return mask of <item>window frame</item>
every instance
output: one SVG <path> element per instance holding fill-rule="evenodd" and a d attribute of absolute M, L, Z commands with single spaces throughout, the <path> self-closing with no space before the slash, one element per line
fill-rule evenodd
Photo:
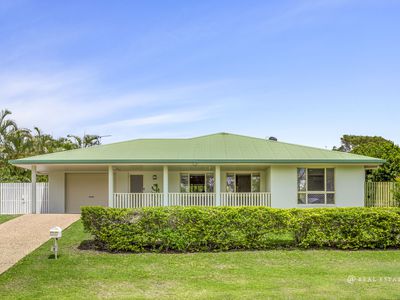
<path fill-rule="evenodd" d="M 251 176 L 250 183 L 250 189 L 252 190 L 253 188 L 253 177 L 258 176 L 259 178 L 259 191 L 257 192 L 252 192 L 254 191 L 248 192 L 251 193 L 259 193 L 261 192 L 262 172 L 248 172 L 245 171 L 241 172 L 226 172 L 225 177 L 225 189 L 227 193 L 238 193 L 237 191 L 236 178 L 237 175 L 249 175 Z M 227 181 L 229 176 L 227 175 L 233 175 L 233 192 L 228 190 L 228 188 L 229 186 Z"/>
<path fill-rule="evenodd" d="M 211 172 L 180 172 L 179 179 L 180 194 L 181 193 L 215 193 L 215 174 Z M 190 188 L 191 183 L 190 182 L 190 177 L 193 175 L 197 175 L 204 176 L 204 192 L 192 192 Z M 208 191 L 207 186 L 207 180 L 208 176 L 212 176 L 214 179 L 213 184 L 214 182 L 213 190 L 212 192 Z M 185 191 L 182 190 L 182 176 L 186 176 L 187 178 L 187 186 Z"/>
<path fill-rule="evenodd" d="M 336 204 L 336 171 L 334 167 L 319 167 L 298 167 L 296 170 L 297 179 L 296 183 L 297 187 L 297 205 L 304 206 L 330 206 L 328 205 L 335 206 Z M 308 169 L 324 169 L 324 191 L 312 191 L 308 189 L 309 180 L 308 175 Z M 305 172 L 305 191 L 299 191 L 300 184 L 299 186 L 299 170 L 304 168 Z M 309 203 L 309 195 L 311 194 L 320 195 L 324 195 L 324 203 Z M 327 188 L 328 184 L 327 183 L 328 178 L 327 177 L 327 170 L 332 168 L 333 172 L 333 190 L 328 192 Z M 299 203 L 300 195 L 305 195 L 305 203 Z M 333 203 L 328 203 L 328 195 L 333 195 Z"/>

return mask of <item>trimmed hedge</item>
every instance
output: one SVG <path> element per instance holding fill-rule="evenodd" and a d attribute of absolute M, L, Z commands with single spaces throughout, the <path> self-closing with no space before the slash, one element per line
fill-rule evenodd
<path fill-rule="evenodd" d="M 98 247 L 106 251 L 157 252 L 165 252 L 170 251 L 183 252 L 240 250 L 258 250 L 275 248 L 285 246 L 306 248 L 329 247 L 343 249 L 376 248 L 396 247 L 400 246 L 400 210 L 396 208 L 332 208 L 310 209 L 276 209 L 264 207 L 165 207 L 134 209 L 120 209 L 100 207 L 82 207 L 82 219 L 85 230 L 92 234 Z"/>
<path fill-rule="evenodd" d="M 400 246 L 400 210 L 397 208 L 317 208 L 312 209 L 304 209 L 292 220 L 296 243 L 299 247 L 308 248 L 328 247 L 342 249 L 379 248 L 396 247 Z"/>

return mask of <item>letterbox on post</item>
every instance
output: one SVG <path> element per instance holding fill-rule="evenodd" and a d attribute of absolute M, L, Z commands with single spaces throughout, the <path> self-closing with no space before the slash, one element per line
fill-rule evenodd
<path fill-rule="evenodd" d="M 50 229 L 50 237 L 53 238 L 61 238 L 62 234 L 62 229 L 60 227 L 56 226 Z"/>
<path fill-rule="evenodd" d="M 62 237 L 62 230 L 60 227 L 56 226 L 50 229 L 50 237 L 53 238 L 54 242 L 54 243 L 51 249 L 54 253 L 55 257 L 55 259 L 57 259 L 58 249 L 58 239 Z"/>

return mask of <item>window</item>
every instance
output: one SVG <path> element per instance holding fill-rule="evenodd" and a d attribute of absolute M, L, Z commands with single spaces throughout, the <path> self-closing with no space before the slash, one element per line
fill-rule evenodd
<path fill-rule="evenodd" d="M 229 192 L 241 192 L 245 193 L 256 192 L 260 192 L 261 186 L 260 188 L 261 180 L 260 173 L 254 173 L 242 174 L 240 173 L 236 174 L 232 173 L 228 173 L 226 176 L 226 191 Z"/>
<path fill-rule="evenodd" d="M 189 192 L 189 175 L 187 174 L 180 174 L 180 192 L 182 193 Z"/>
<path fill-rule="evenodd" d="M 235 175 L 233 174 L 227 174 L 226 187 L 226 191 L 229 192 L 234 192 L 235 190 Z"/>
<path fill-rule="evenodd" d="M 196 193 L 201 193 L 206 192 L 213 193 L 214 191 L 215 180 L 214 179 L 214 174 L 210 173 L 204 174 L 195 174 L 181 173 L 180 176 L 180 192 L 183 193 L 189 193 L 187 192 Z"/>
<path fill-rule="evenodd" d="M 214 174 L 210 173 L 211 174 L 206 174 L 206 192 L 211 193 L 215 192 L 214 191 L 215 180 L 214 179 Z"/>
<path fill-rule="evenodd" d="M 258 173 L 256 174 L 252 174 L 251 181 L 251 192 L 260 192 L 260 174 Z"/>
<path fill-rule="evenodd" d="M 332 168 L 297 168 L 297 180 L 298 200 L 298 204 L 335 204 L 335 192 L 334 169 Z"/>

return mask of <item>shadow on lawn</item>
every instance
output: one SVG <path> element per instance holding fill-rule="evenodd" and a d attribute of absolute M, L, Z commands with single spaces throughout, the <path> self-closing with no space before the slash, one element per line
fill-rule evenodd
<path fill-rule="evenodd" d="M 96 242 L 97 241 L 91 240 L 83 240 L 79 245 L 77 248 L 80 250 L 93 250 L 97 251 L 101 250 L 99 246 Z"/>
<path fill-rule="evenodd" d="M 277 250 L 295 250 L 299 248 L 295 247 L 293 239 L 285 237 L 287 238 L 275 238 L 270 240 L 270 247 L 266 247 L 265 249 L 240 249 L 220 250 L 216 250 L 190 251 L 184 251 L 166 250 L 158 251 L 154 249 L 148 249 L 138 253 L 129 251 L 110 251 L 106 249 L 102 244 L 97 241 L 93 240 L 84 240 L 78 245 L 77 249 L 83 251 L 91 251 L 107 253 L 118 254 L 136 254 L 147 253 L 170 254 L 178 254 L 209 253 L 234 252 L 254 251 Z"/>

